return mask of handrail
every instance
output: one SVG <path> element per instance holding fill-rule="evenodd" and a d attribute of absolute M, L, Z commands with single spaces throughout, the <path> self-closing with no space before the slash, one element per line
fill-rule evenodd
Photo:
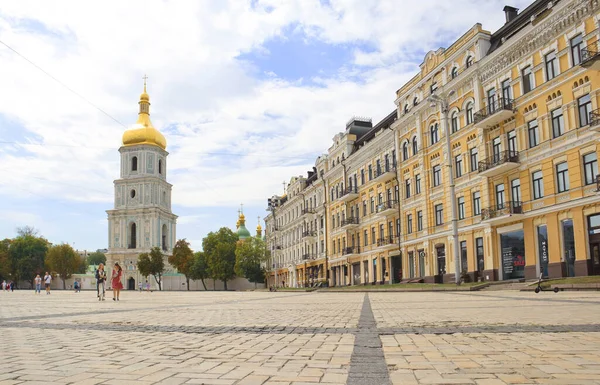
<path fill-rule="evenodd" d="M 479 162 L 478 170 L 480 173 L 486 171 L 502 164 L 510 162 L 517 163 L 519 162 L 519 152 L 517 151 L 506 150 L 492 156 L 484 160 Z"/>
<path fill-rule="evenodd" d="M 503 110 L 513 110 L 514 105 L 513 100 L 507 98 L 499 97 L 491 101 L 493 102 L 482 109 L 473 114 L 473 120 L 475 124 L 476 124 L 497 113 Z"/>
<path fill-rule="evenodd" d="M 521 201 L 508 201 L 501 204 L 488 208 L 482 209 L 481 214 L 481 220 L 487 220 L 492 219 L 497 217 L 505 215 L 518 214 L 523 214 L 523 207 Z"/>

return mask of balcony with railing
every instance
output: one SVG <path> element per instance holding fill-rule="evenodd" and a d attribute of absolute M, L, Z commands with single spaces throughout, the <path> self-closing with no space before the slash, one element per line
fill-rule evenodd
<path fill-rule="evenodd" d="M 316 214 L 316 210 L 312 208 L 305 208 L 301 210 L 301 215 L 312 215 Z"/>
<path fill-rule="evenodd" d="M 342 228 L 346 229 L 350 229 L 358 227 L 359 223 L 359 221 L 358 217 L 349 217 L 342 220 L 341 225 Z"/>
<path fill-rule="evenodd" d="M 342 194 L 338 199 L 344 202 L 347 202 L 357 198 L 359 196 L 357 188 L 354 186 L 350 186 L 352 187 L 347 187 L 343 192 L 342 190 Z"/>
<path fill-rule="evenodd" d="M 597 40 L 585 48 L 581 50 L 581 61 L 580 65 L 583 67 L 598 71 L 600 70 L 600 48 Z"/>
<path fill-rule="evenodd" d="M 493 126 L 513 116 L 514 114 L 514 104 L 513 100 L 507 98 L 499 97 L 482 109 L 473 115 L 473 120 L 476 126 L 485 128 Z"/>
<path fill-rule="evenodd" d="M 592 110 L 589 114 L 589 121 L 590 129 L 596 131 L 600 132 L 600 109 Z"/>
<path fill-rule="evenodd" d="M 492 155 L 491 157 L 479 162 L 478 172 L 481 176 L 492 177 L 509 171 L 519 167 L 520 166 L 519 155 L 517 151 L 506 150 Z"/>
<path fill-rule="evenodd" d="M 280 245 L 276 245 L 272 247 L 274 248 L 272 249 L 277 250 L 282 250 L 282 246 Z"/>
<path fill-rule="evenodd" d="M 309 253 L 307 253 L 302 255 L 302 260 L 306 261 L 310 260 L 314 260 L 317 259 L 317 254 Z"/>
<path fill-rule="evenodd" d="M 482 209 L 481 214 L 481 218 L 482 222 L 484 222 L 496 225 L 505 223 L 519 219 L 523 216 L 523 209 L 522 202 L 518 201 L 508 201 L 489 208 Z"/>
<path fill-rule="evenodd" d="M 381 216 L 385 216 L 395 214 L 397 214 L 398 210 L 398 202 L 394 200 L 392 201 L 387 201 L 377 205 L 376 208 L 376 215 Z"/>
<path fill-rule="evenodd" d="M 377 247 L 384 250 L 393 249 L 398 247 L 398 238 L 393 236 L 388 236 L 383 238 L 377 239 Z"/>
<path fill-rule="evenodd" d="M 309 238 L 314 238 L 317 236 L 317 232 L 313 230 L 304 230 L 302 234 L 302 238 L 306 238 L 311 239 Z"/>
<path fill-rule="evenodd" d="M 386 167 L 377 169 L 376 168 L 373 180 L 376 183 L 384 183 L 396 177 L 396 167 L 393 165 L 387 165 Z"/>
<path fill-rule="evenodd" d="M 342 250 L 342 255 L 347 256 L 351 256 L 360 254 L 360 247 L 358 246 L 350 246 L 352 247 L 347 247 Z"/>

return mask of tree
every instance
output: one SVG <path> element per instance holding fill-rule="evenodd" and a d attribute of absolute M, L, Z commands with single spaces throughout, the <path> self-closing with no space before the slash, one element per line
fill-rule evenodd
<path fill-rule="evenodd" d="M 27 279 L 33 287 L 33 280 L 36 274 L 43 274 L 44 270 L 46 253 L 50 244 L 46 239 L 29 234 L 22 233 L 25 235 L 20 235 L 12 240 L 8 252 L 8 256 L 10 263 L 10 274 L 11 278 L 18 285 L 19 281 Z"/>
<path fill-rule="evenodd" d="M 95 252 L 89 253 L 87 259 L 87 263 L 90 265 L 99 265 L 100 263 L 105 264 L 106 264 L 106 257 L 104 253 L 97 251 Z"/>
<path fill-rule="evenodd" d="M 81 258 L 69 244 L 61 244 L 59 245 L 55 245 L 49 248 L 46 254 L 45 263 L 51 271 L 58 273 L 63 282 L 63 289 L 66 289 L 66 279 L 68 279 L 81 268 Z"/>
<path fill-rule="evenodd" d="M 235 252 L 236 258 L 235 271 L 238 276 L 244 276 L 251 282 L 255 283 L 255 289 L 258 283 L 264 283 L 265 271 L 261 264 L 262 263 L 267 261 L 267 248 L 264 241 L 257 237 L 252 237 L 238 242 Z"/>
<path fill-rule="evenodd" d="M 38 230 L 31 226 L 26 225 L 26 226 L 21 227 L 17 227 L 17 235 L 20 237 L 29 236 L 27 235 L 37 237 L 39 233 Z"/>
<path fill-rule="evenodd" d="M 227 281 L 235 278 L 235 255 L 236 243 L 238 240 L 238 235 L 228 228 L 223 227 L 216 232 L 209 233 L 203 240 L 203 248 L 206 258 L 211 278 L 220 280 L 224 282 L 224 289 L 227 290 Z"/>
<path fill-rule="evenodd" d="M 153 275 L 159 287 L 159 290 L 162 290 L 161 281 L 162 283 L 162 275 L 164 271 L 165 267 L 164 260 L 164 255 L 159 247 L 155 247 L 151 249 L 150 253 L 143 253 L 139 255 L 137 265 L 138 269 L 143 276 Z"/>
<path fill-rule="evenodd" d="M 5 280 L 9 278 L 12 270 L 11 265 L 11 261 L 9 257 L 9 248 L 11 243 L 11 239 L 5 239 L 0 242 L 0 281 Z"/>
<path fill-rule="evenodd" d="M 189 290 L 190 270 L 194 262 L 194 254 L 190 247 L 190 243 L 185 240 L 187 239 L 182 239 L 177 241 L 173 249 L 173 254 L 168 258 L 168 262 L 173 266 L 177 268 L 178 272 L 185 275 L 186 279 L 187 287 L 188 292 Z"/>
<path fill-rule="evenodd" d="M 193 257 L 193 262 L 191 265 L 189 272 L 189 278 L 193 280 L 200 280 L 206 292 L 207 288 L 204 280 L 210 278 L 210 272 L 208 266 L 207 259 L 205 253 L 201 252 L 196 252 Z"/>

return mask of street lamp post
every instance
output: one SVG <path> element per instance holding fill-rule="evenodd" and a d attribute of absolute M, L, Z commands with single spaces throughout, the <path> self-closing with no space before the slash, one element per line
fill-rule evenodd
<path fill-rule="evenodd" d="M 453 95 L 455 91 L 451 91 L 446 97 L 441 97 L 435 94 L 430 95 L 428 99 L 431 103 L 432 106 L 440 106 L 442 114 L 442 124 L 445 136 L 446 154 L 446 163 L 449 179 L 450 189 L 451 211 L 452 234 L 453 240 L 453 249 L 455 261 L 455 282 L 458 286 L 460 283 L 460 262 L 458 235 L 457 205 L 454 178 L 454 174 L 452 168 L 451 145 L 448 121 L 449 104 L 447 98 Z"/>

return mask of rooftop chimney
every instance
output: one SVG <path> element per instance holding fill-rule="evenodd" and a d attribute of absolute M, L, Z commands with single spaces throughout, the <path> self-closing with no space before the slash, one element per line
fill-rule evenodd
<path fill-rule="evenodd" d="M 503 9 L 504 13 L 505 11 L 506 23 L 508 23 L 514 19 L 517 15 L 518 13 L 518 9 L 514 7 L 509 6 L 505 6 Z"/>

